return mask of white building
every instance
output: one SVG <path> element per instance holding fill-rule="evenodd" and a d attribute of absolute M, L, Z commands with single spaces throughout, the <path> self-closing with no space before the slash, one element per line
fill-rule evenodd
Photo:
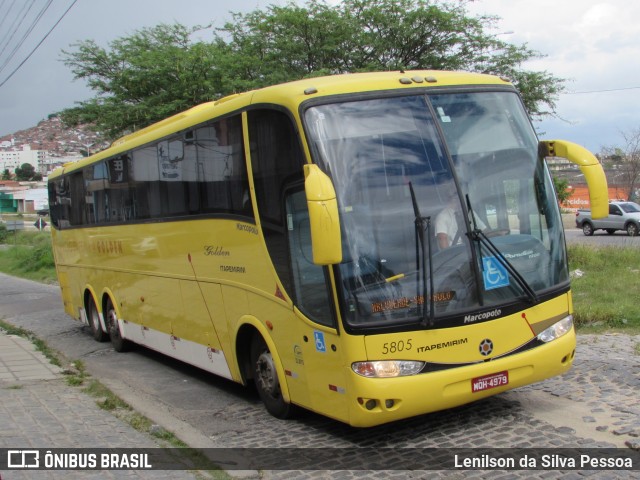
<path fill-rule="evenodd" d="M 77 154 L 78 155 L 60 156 L 46 156 L 44 159 L 40 160 L 39 167 L 39 172 L 44 176 L 46 176 L 56 168 L 64 165 L 68 163 L 76 162 L 85 158 L 81 155 Z"/>
<path fill-rule="evenodd" d="M 9 150 L 0 150 L 0 173 L 7 169 L 11 172 L 15 172 L 15 169 L 26 163 L 31 164 L 37 172 L 40 162 L 43 162 L 46 156 L 47 152 L 43 150 L 32 150 L 30 146 L 26 144 L 22 146 L 22 150 L 13 149 Z"/>

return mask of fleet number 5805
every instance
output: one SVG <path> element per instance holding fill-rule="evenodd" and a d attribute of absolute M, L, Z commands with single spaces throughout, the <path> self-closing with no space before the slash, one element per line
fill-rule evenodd
<path fill-rule="evenodd" d="M 402 340 L 384 343 L 382 350 L 382 354 L 396 353 L 406 351 L 410 351 L 412 348 L 412 339 L 407 339 L 406 341 Z"/>

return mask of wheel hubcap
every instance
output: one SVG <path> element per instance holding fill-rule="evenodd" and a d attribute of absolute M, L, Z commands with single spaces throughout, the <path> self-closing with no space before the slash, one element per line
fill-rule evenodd
<path fill-rule="evenodd" d="M 99 329 L 100 328 L 99 319 L 97 311 L 94 307 L 91 311 L 91 319 L 92 325 L 95 329 Z"/>
<path fill-rule="evenodd" d="M 108 314 L 109 320 L 109 329 L 111 334 L 117 336 L 119 335 L 118 325 L 116 315 L 114 310 L 110 310 Z"/>
<path fill-rule="evenodd" d="M 263 352 L 259 357 L 256 364 L 256 372 L 258 381 L 262 390 L 273 396 L 275 396 L 278 392 L 279 385 L 276 371 L 272 356 L 269 352 Z"/>

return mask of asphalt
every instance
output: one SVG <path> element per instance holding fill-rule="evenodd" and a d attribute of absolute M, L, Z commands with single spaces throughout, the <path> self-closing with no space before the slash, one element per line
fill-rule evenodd
<path fill-rule="evenodd" d="M 160 446 L 151 436 L 140 432 L 101 408 L 79 388 L 73 388 L 68 385 L 61 368 L 54 365 L 25 338 L 7 334 L 0 330 L 0 449 L 24 450 L 33 449 L 67 448 L 72 449 L 92 447 L 99 448 L 156 448 Z M 0 472 L 0 480 L 27 479 L 91 478 L 110 479 L 186 479 L 203 478 L 198 472 L 171 470 L 55 470 L 31 470 L 11 469 Z"/>

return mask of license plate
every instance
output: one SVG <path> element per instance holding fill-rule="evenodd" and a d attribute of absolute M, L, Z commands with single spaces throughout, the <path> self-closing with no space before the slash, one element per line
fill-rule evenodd
<path fill-rule="evenodd" d="M 508 384 L 508 370 L 500 372 L 475 378 L 473 378 L 471 382 L 472 392 L 477 392 L 499 387 L 503 386 Z"/>

